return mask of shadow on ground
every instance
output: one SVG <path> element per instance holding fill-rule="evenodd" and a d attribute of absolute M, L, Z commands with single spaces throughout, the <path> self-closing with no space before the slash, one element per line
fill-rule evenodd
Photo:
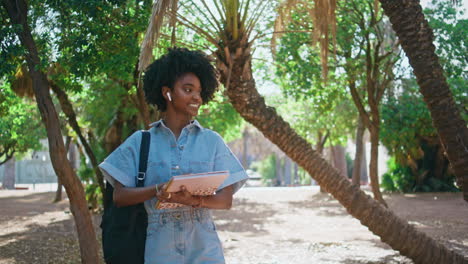
<path fill-rule="evenodd" d="M 292 201 L 286 202 L 287 204 L 293 211 L 296 210 L 310 209 L 317 210 L 319 216 L 320 215 L 332 217 L 337 216 L 344 216 L 349 215 L 343 206 L 334 198 L 330 194 L 326 193 L 316 193 L 311 195 L 306 199 L 302 201 Z"/>
<path fill-rule="evenodd" d="M 81 263 L 78 240 L 75 229 L 75 225 L 66 200 L 56 203 L 52 203 L 55 193 L 35 193 L 22 196 L 4 197 L 0 198 L 1 209 L 0 224 L 1 228 L 0 233 L 0 264 L 12 263 L 19 264 L 32 264 L 53 263 L 67 264 L 69 263 Z M 96 232 L 99 237 L 100 231 L 98 225 L 100 221 L 100 215 L 93 215 L 93 219 Z"/>
<path fill-rule="evenodd" d="M 261 235 L 268 234 L 267 230 L 264 226 L 267 219 L 277 214 L 272 205 L 254 202 L 250 200 L 242 198 L 235 199 L 232 210 L 214 210 L 213 215 L 216 222 L 217 229 L 221 231 L 238 232 L 246 232 L 256 236 Z"/>

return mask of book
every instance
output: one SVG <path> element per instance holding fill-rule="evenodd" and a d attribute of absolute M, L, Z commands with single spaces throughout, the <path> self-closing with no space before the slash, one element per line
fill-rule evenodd
<path fill-rule="evenodd" d="M 168 183 L 165 190 L 167 192 L 176 192 L 180 191 L 181 186 L 185 186 L 188 192 L 189 192 L 193 195 L 200 196 L 207 196 L 214 195 L 216 191 L 219 187 L 229 175 L 229 171 L 214 171 L 216 172 L 211 172 L 191 174 L 185 174 L 172 177 Z M 158 201 L 155 207 L 158 209 L 171 209 L 181 207 L 186 205 L 175 203 L 162 202 Z"/>

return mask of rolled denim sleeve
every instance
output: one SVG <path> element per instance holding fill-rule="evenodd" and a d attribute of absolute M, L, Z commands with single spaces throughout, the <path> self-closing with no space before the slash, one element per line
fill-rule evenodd
<path fill-rule="evenodd" d="M 136 176 L 138 172 L 139 151 L 141 142 L 141 131 L 137 131 L 129 137 L 102 162 L 99 166 L 100 169 L 103 173 L 106 180 L 113 186 L 114 186 L 116 180 L 126 187 L 136 187 Z"/>
<path fill-rule="evenodd" d="M 222 139 L 219 135 L 217 135 L 216 150 L 214 169 L 216 171 L 222 171 L 227 170 L 230 174 L 228 178 L 224 181 L 218 189 L 218 191 L 228 186 L 233 185 L 233 193 L 237 192 L 245 183 L 248 179 L 248 175 L 246 173 L 244 169 L 239 161 Z"/>

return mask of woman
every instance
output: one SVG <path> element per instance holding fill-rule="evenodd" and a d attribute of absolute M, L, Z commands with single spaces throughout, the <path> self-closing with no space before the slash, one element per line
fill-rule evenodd
<path fill-rule="evenodd" d="M 181 48 L 172 48 L 166 54 L 151 64 L 145 72 L 144 89 L 147 102 L 156 105 L 164 114 L 162 119 L 150 125 L 151 142 L 145 183 L 145 187 L 135 189 L 135 176 L 138 172 L 141 132 L 137 132 L 130 136 L 123 144 L 107 157 L 100 167 L 106 178 L 114 187 L 114 203 L 118 206 L 125 206 L 144 202 L 148 217 L 148 224 L 145 254 L 145 263 L 224 263 L 223 251 L 211 215 L 210 209 L 229 209 L 232 204 L 233 194 L 244 184 L 248 177 L 239 162 L 218 134 L 201 126 L 194 118 L 198 113 L 200 105 L 210 101 L 218 86 L 216 71 L 205 54 Z M 172 176 L 189 173 L 196 173 L 226 170 L 231 174 L 222 184 L 213 196 L 204 197 L 193 196 L 183 188 L 177 193 L 165 193 L 164 186 Z M 158 200 L 186 205 L 180 208 L 159 210 L 154 208 Z"/>

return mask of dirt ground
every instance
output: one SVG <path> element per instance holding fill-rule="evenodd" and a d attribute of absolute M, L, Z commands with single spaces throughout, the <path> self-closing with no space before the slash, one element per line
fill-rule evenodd
<path fill-rule="evenodd" d="M 236 194 L 233 208 L 228 211 L 214 211 L 215 221 L 224 248 L 227 264 L 317 263 L 383 264 L 392 263 L 413 263 L 382 242 L 355 219 L 348 215 L 342 206 L 329 195 L 320 193 L 317 187 L 292 187 L 262 188 L 244 188 Z M 0 264 L 21 263 L 80 263 L 76 232 L 67 200 L 55 204 L 51 203 L 54 197 L 53 192 L 11 191 L 0 190 Z M 450 248 L 468 256 L 468 203 L 463 201 L 460 193 L 427 193 L 423 194 L 388 194 L 384 196 L 391 209 L 398 215 Z M 97 233 L 101 233 L 98 227 L 100 215 L 94 215 Z"/>

